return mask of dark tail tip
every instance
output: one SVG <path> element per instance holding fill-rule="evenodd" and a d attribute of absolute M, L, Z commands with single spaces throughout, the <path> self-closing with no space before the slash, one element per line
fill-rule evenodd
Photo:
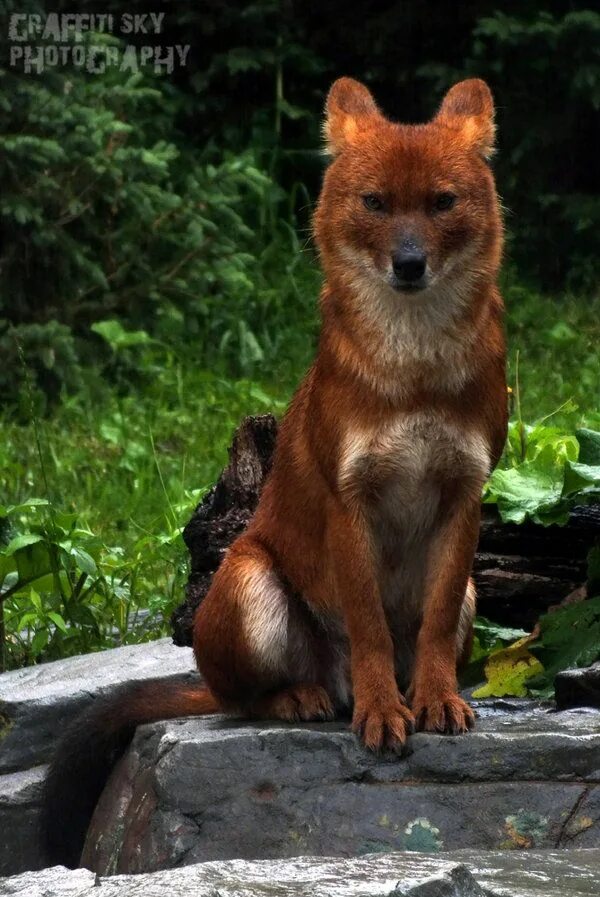
<path fill-rule="evenodd" d="M 116 699 L 99 699 L 70 725 L 59 742 L 44 785 L 40 823 L 42 847 L 49 865 L 63 865 L 70 868 L 78 867 L 88 827 L 97 802 L 114 765 L 125 751 L 135 732 L 135 723 L 117 725 L 111 716 L 115 709 Z"/>
<path fill-rule="evenodd" d="M 137 725 L 163 719 L 211 713 L 219 711 L 218 702 L 199 681 L 191 682 L 186 674 L 168 681 L 156 679 L 126 685 L 108 697 L 96 699 L 67 729 L 59 742 L 44 786 L 40 830 L 41 841 L 48 865 L 61 865 L 76 869 L 79 863 L 91 817 L 113 767 L 126 750 L 132 739 Z"/>

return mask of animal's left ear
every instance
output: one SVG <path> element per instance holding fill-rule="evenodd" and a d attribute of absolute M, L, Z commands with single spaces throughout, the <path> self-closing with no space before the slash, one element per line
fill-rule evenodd
<path fill-rule="evenodd" d="M 495 126 L 494 121 L 494 105 L 491 92 L 487 84 L 482 79 L 468 79 L 458 83 L 449 90 L 442 103 L 436 119 L 446 120 L 451 124 L 459 128 L 465 140 L 480 152 L 485 159 L 489 159 L 494 151 Z"/>

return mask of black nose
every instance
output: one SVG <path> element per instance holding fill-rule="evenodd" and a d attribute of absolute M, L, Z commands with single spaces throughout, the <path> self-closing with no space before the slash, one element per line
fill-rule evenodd
<path fill-rule="evenodd" d="M 407 283 L 415 283 L 421 279 L 425 272 L 427 259 L 426 255 L 422 250 L 415 248 L 398 250 L 392 254 L 392 265 L 394 273 L 399 281 Z"/>

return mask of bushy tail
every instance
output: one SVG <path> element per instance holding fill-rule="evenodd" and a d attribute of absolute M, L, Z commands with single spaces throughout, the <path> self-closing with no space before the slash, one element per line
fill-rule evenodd
<path fill-rule="evenodd" d="M 87 830 L 96 804 L 112 769 L 131 741 L 138 725 L 164 719 L 207 714 L 220 711 L 219 705 L 207 688 L 178 681 L 167 682 L 155 679 L 125 686 L 109 697 L 99 698 L 72 722 L 59 742 L 45 783 L 42 803 L 41 834 L 48 865 L 64 865 L 71 868 L 78 866 Z"/>

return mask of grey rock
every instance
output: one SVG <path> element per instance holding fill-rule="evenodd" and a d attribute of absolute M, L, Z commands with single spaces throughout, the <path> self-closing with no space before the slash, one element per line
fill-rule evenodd
<path fill-rule="evenodd" d="M 50 758 L 55 741 L 71 721 L 96 695 L 108 693 L 123 683 L 157 677 L 168 679 L 183 675 L 196 676 L 191 649 L 175 648 L 169 638 L 145 644 L 128 646 L 17 670 L 0 675 L 0 773 L 20 770 L 46 763 Z"/>
<path fill-rule="evenodd" d="M 593 707 L 600 708 L 600 661 L 586 668 L 566 670 L 558 673 L 554 680 L 556 704 L 561 709 L 575 707 Z"/>
<path fill-rule="evenodd" d="M 0 875 L 10 875 L 25 869 L 37 869 L 41 867 L 40 852 L 38 846 L 38 820 L 40 804 L 41 790 L 45 775 L 46 767 L 38 767 L 33 769 L 0 776 Z"/>
<path fill-rule="evenodd" d="M 454 737 L 419 733 L 410 739 L 405 758 L 376 757 L 364 750 L 346 727 L 336 723 L 296 726 L 243 724 L 220 716 L 165 722 L 139 728 L 131 748 L 114 771 L 100 801 L 88 835 L 82 863 L 102 874 L 139 873 L 212 860 L 294 857 L 306 854 L 348 856 L 376 851 L 413 850 L 580 847 L 600 846 L 600 712 L 587 710 L 552 713 L 541 707 L 503 715 L 491 714 L 481 719 L 475 733 Z"/>
<path fill-rule="evenodd" d="M 315 897 L 474 897 L 597 897 L 600 890 L 600 849 L 568 851 L 492 852 L 469 851 L 431 855 L 416 853 L 371 854 L 349 859 L 341 859 L 306 856 L 294 859 L 250 862 L 239 860 L 198 864 L 177 869 L 134 876 L 121 875 L 108 878 L 98 878 L 85 870 L 70 871 L 59 867 L 0 880 L 0 897 Z"/>
<path fill-rule="evenodd" d="M 99 897 L 98 889 L 95 890 L 96 876 L 84 869 L 68 870 L 63 867 L 58 866 L 39 871 L 27 872 L 17 876 L 0 879 L 0 897 L 46 897 L 90 897 Z"/>

